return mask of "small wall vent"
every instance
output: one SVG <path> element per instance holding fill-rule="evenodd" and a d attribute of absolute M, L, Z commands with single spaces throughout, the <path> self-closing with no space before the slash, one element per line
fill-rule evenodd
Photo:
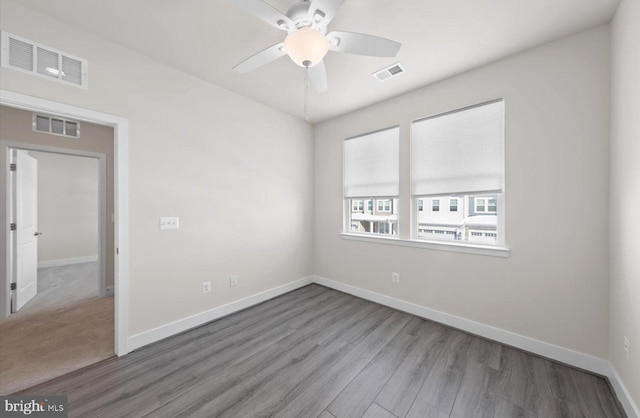
<path fill-rule="evenodd" d="M 74 138 L 79 138 L 80 134 L 80 122 L 65 119 L 57 117 L 33 113 L 33 131 Z"/>
<path fill-rule="evenodd" d="M 88 64 L 85 60 L 4 31 L 1 35 L 1 42 L 2 46 L 1 55 L 2 66 L 8 68 L 67 84 L 86 89 L 88 85 Z"/>
<path fill-rule="evenodd" d="M 380 81 L 384 81 L 397 76 L 405 72 L 406 70 L 403 65 L 399 63 L 396 63 L 388 67 L 382 69 L 373 73 L 373 76 Z"/>

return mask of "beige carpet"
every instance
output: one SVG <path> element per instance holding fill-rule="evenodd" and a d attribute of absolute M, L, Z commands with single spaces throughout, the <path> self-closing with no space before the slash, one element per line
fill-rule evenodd
<path fill-rule="evenodd" d="M 0 395 L 6 395 L 65 374 L 113 356 L 114 342 L 113 297 L 98 298 L 97 293 L 97 263 L 85 263 L 68 266 L 46 268 L 38 270 L 38 295 L 19 311 L 9 318 L 0 320 Z"/>

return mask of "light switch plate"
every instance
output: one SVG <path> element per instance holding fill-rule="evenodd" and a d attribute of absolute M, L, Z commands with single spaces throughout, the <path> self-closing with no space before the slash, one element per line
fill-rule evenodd
<path fill-rule="evenodd" d="M 179 229 L 179 217 L 160 217 L 160 221 L 159 225 L 161 230 L 174 229 Z"/>

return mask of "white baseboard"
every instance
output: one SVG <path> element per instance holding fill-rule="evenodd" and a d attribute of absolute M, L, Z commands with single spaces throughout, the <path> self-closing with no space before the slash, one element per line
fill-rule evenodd
<path fill-rule="evenodd" d="M 538 340 L 450 314 L 405 301 L 333 280 L 318 276 L 314 276 L 312 282 L 399 310 L 440 323 L 511 346 L 548 358 L 592 372 L 609 378 L 615 392 L 629 418 L 640 418 L 637 407 L 612 364 L 607 360 Z"/>
<path fill-rule="evenodd" d="M 273 298 L 313 283 L 313 277 L 311 276 L 252 295 L 244 298 L 180 320 L 128 337 L 128 352 L 160 340 L 220 318 L 234 313 Z"/>
<path fill-rule="evenodd" d="M 624 384 L 613 364 L 608 361 L 610 370 L 607 376 L 608 377 L 612 387 L 625 411 L 628 417 L 629 418 L 640 418 L 640 408 L 635 403 L 628 390 Z"/>
<path fill-rule="evenodd" d="M 90 256 L 71 258 L 51 260 L 42 261 L 38 262 L 38 268 L 42 268 L 55 267 L 76 264 L 92 262 L 98 262 L 98 255 L 93 255 L 95 256 Z"/>

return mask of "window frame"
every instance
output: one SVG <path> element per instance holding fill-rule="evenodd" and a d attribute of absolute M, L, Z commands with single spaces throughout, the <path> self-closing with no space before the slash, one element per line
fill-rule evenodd
<path fill-rule="evenodd" d="M 502 117 L 503 140 L 502 145 L 503 151 L 502 168 L 502 183 L 501 192 L 490 191 L 464 194 L 466 196 L 472 195 L 485 196 L 489 194 L 496 194 L 496 210 L 497 218 L 496 229 L 497 239 L 495 244 L 477 243 L 466 241 L 455 241 L 455 244 L 444 240 L 428 239 L 418 237 L 418 213 L 418 200 L 431 197 L 429 195 L 410 196 L 411 202 L 411 222 L 410 241 L 427 243 L 432 246 L 444 245 L 448 247 L 453 245 L 458 246 L 465 246 L 470 248 L 472 252 L 476 252 L 472 249 L 479 247 L 498 250 L 495 254 L 487 254 L 490 255 L 498 255 L 503 256 L 504 253 L 509 254 L 509 251 L 506 246 L 506 213 L 505 209 L 506 179 L 506 120 L 507 106 L 505 98 L 498 98 L 496 99 L 454 109 L 411 120 L 409 124 L 411 131 L 409 138 L 410 149 L 412 143 L 414 123 L 450 114 L 470 110 L 482 106 L 502 101 L 504 104 L 504 111 Z M 452 192 L 451 196 L 460 197 L 458 192 Z M 438 197 L 446 196 L 446 194 L 440 194 L 431 196 Z M 410 164 L 412 150 L 410 150 Z M 489 214 L 494 212 L 484 212 Z"/>
<path fill-rule="evenodd" d="M 490 202 L 493 198 L 489 197 L 485 197 L 485 195 L 479 195 L 478 197 L 474 197 L 474 213 L 478 213 L 489 214 L 497 213 L 497 198 L 496 200 L 496 204 L 495 206 L 496 210 L 489 210 L 489 207 L 491 207 Z M 477 202 L 480 200 L 484 201 L 484 210 L 478 210 L 478 207 Z"/>
<path fill-rule="evenodd" d="M 376 200 L 376 204 L 375 204 L 377 213 L 378 212 L 392 212 L 393 206 L 392 199 L 382 198 L 384 199 L 374 199 Z M 388 206 L 388 209 L 384 209 L 387 208 Z"/>
<path fill-rule="evenodd" d="M 343 148 L 342 154 L 343 160 L 343 174 L 342 178 L 343 194 L 343 216 L 342 235 L 353 235 L 377 238 L 394 238 L 399 236 L 401 226 L 400 222 L 399 205 L 400 195 L 360 196 L 356 195 L 348 197 L 345 192 L 346 173 L 345 156 L 346 158 L 345 147 L 345 142 L 350 140 L 372 135 L 386 131 L 397 129 L 398 133 L 397 141 L 398 149 L 398 158 L 399 158 L 401 135 L 400 124 L 390 126 L 346 138 L 342 140 Z M 352 226 L 352 213 L 350 200 L 362 200 L 365 207 L 362 212 L 366 213 L 370 210 L 373 213 L 378 211 L 378 200 L 389 200 L 389 214 L 392 215 L 395 207 L 396 225 L 396 235 L 389 235 L 372 232 L 354 232 L 351 230 Z M 398 159 L 398 170 L 400 170 L 400 162 Z M 400 184 L 398 179 L 398 194 L 399 192 Z M 369 202 L 371 203 L 371 209 L 369 209 Z M 370 222 L 379 222 L 373 220 Z"/>
<path fill-rule="evenodd" d="M 373 233 L 355 233 L 346 228 L 350 226 L 351 221 L 348 202 L 350 198 L 343 196 L 344 216 L 342 239 L 373 243 L 426 249 L 433 250 L 501 257 L 510 257 L 510 251 L 506 244 L 506 176 L 506 144 L 507 138 L 506 129 L 507 102 L 503 97 L 471 105 L 459 107 L 410 120 L 408 122 L 410 134 L 408 138 L 409 157 L 400 153 L 399 167 L 401 180 L 399 186 L 403 188 L 402 171 L 409 171 L 409 184 L 411 190 L 412 138 L 412 128 L 415 122 L 448 114 L 467 110 L 497 102 L 503 102 L 502 125 L 502 157 L 501 161 L 502 179 L 502 186 L 499 192 L 495 189 L 476 193 L 464 193 L 464 196 L 495 194 L 497 219 L 496 228 L 497 239 L 495 244 L 481 243 L 470 241 L 459 241 L 431 240 L 417 237 L 418 233 L 418 217 L 419 211 L 418 201 L 430 196 L 413 196 L 409 191 L 408 196 L 402 191 L 399 196 L 374 197 L 374 199 L 396 199 L 397 230 L 395 235 L 384 235 Z M 406 147 L 407 135 L 403 135 L 404 128 L 399 124 L 368 133 L 373 133 L 396 127 L 400 128 L 399 147 Z M 449 202 L 449 212 L 460 213 L 461 207 L 460 201 L 465 198 L 459 193 L 453 192 L 451 197 L 457 201 L 456 211 L 451 211 L 451 203 Z M 345 139 L 355 138 L 369 134 L 365 133 Z M 423 202 L 423 212 L 427 212 L 426 208 L 427 202 Z M 461 206 L 466 207 L 468 202 L 463 201 Z M 437 196 L 447 196 L 446 193 Z M 407 125 L 403 120 L 402 125 Z"/>
<path fill-rule="evenodd" d="M 449 197 L 449 212 L 458 212 L 459 204 L 459 200 L 461 200 L 457 197 Z M 455 205 L 453 205 L 451 204 L 455 201 Z M 455 206 L 455 210 L 453 209 L 451 209 Z"/>

